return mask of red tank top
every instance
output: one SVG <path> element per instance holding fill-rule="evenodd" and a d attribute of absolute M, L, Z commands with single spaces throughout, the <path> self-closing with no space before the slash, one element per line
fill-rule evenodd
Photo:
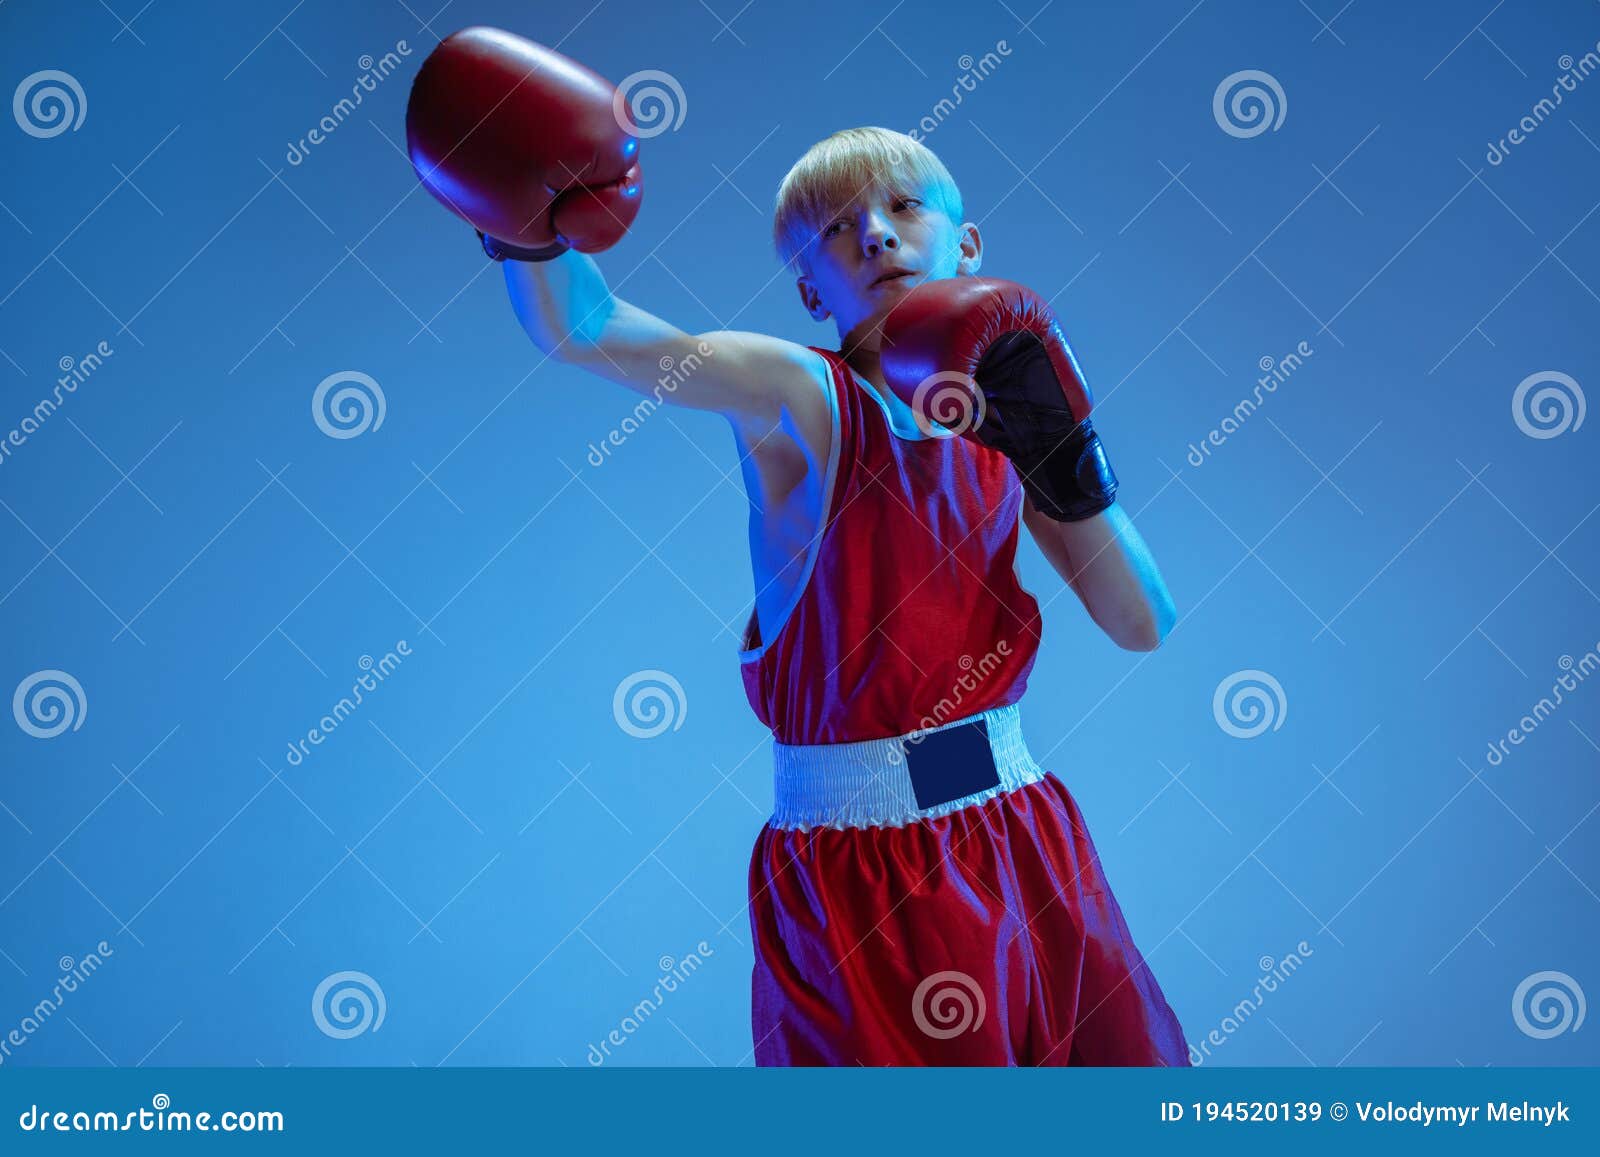
<path fill-rule="evenodd" d="M 765 644 L 752 612 L 740 657 L 745 691 L 756 714 L 784 744 L 838 743 L 897 736 L 1019 701 L 1039 645 L 1040 617 L 1036 599 L 1020 585 L 1015 563 L 1022 489 L 1006 457 L 963 437 L 926 437 L 915 427 L 908 407 L 891 414 L 869 386 L 861 384 L 838 353 L 813 347 L 829 363 L 832 440 L 824 487 L 826 518 L 796 600 Z"/>

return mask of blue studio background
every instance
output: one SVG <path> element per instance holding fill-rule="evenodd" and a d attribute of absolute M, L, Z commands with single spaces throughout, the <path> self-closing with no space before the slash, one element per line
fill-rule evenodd
<path fill-rule="evenodd" d="M 1459 4 L 845 0 L 555 3 L 280 0 L 242 4 L 11 1 L 0 8 L 0 95 L 20 92 L 0 132 L 0 632 L 0 690 L 14 706 L 0 731 L 0 1035 L 9 1065 L 575 1065 L 616 1028 L 606 1064 L 750 1064 L 747 856 L 771 799 L 765 734 L 745 703 L 734 654 L 752 596 L 744 503 L 730 435 L 718 417 L 662 409 L 594 465 L 589 452 L 633 412 L 633 395 L 539 358 L 471 234 L 418 187 L 402 150 L 409 80 L 438 38 L 468 23 L 497 24 L 555 46 L 615 80 L 649 69 L 670 74 L 681 123 L 642 142 L 645 200 L 634 230 L 600 261 L 618 293 L 694 331 L 736 326 L 826 344 L 770 255 L 770 207 L 778 180 L 806 146 L 842 126 L 919 126 L 957 178 L 986 242 L 986 270 L 1051 295 L 1100 400 L 1096 424 L 1181 613 L 1158 652 L 1119 651 L 1025 540 L 1022 574 L 1045 606 L 1046 636 L 1023 712 L 1031 747 L 1078 794 L 1135 937 L 1207 1065 L 1575 1065 L 1600 1061 L 1600 1032 L 1579 1019 L 1598 990 L 1600 680 L 1586 680 L 1600 633 L 1595 421 L 1581 419 L 1600 372 L 1600 84 L 1580 63 L 1600 39 L 1600 7 L 1585 0 Z M 59 131 L 25 99 L 46 69 L 69 75 L 82 122 Z M 1265 72 L 1273 128 L 1213 100 L 1226 77 Z M 384 677 L 321 743 L 289 751 L 346 697 L 368 663 Z M 375 402 L 358 433 L 332 424 L 328 379 Z M 320 143 L 297 145 L 366 75 L 372 88 Z M 1574 691 L 1523 725 L 1569 664 Z"/>

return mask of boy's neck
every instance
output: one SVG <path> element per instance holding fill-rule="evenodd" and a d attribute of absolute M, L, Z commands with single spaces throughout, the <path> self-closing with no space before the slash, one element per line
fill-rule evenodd
<path fill-rule="evenodd" d="M 856 373 L 876 385 L 882 385 L 879 345 L 881 338 L 881 320 L 868 320 L 860 324 L 847 333 L 840 335 L 840 351 L 846 361 Z"/>

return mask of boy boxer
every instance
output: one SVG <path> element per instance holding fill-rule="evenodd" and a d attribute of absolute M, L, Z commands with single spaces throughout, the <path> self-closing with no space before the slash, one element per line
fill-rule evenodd
<path fill-rule="evenodd" d="M 698 362 L 667 400 L 725 415 L 734 433 L 751 507 L 750 548 L 757 595 L 739 658 L 748 701 L 774 737 L 774 813 L 757 836 L 749 870 L 755 1058 L 759 1065 L 1187 1065 L 1183 1031 L 1131 937 L 1072 793 L 1028 754 L 1018 714 L 1040 637 L 1040 609 L 1016 576 L 1016 543 L 1023 524 L 1102 630 L 1123 648 L 1153 650 L 1173 624 L 1173 604 L 1148 549 L 1115 499 L 1117 483 L 1089 417 L 1093 399 L 1047 304 L 1025 287 L 979 276 L 983 243 L 945 166 L 922 143 L 879 127 L 840 131 L 805 152 L 778 189 L 773 238 L 810 317 L 835 324 L 837 351 L 748 332 L 687 333 L 611 292 L 592 254 L 613 245 L 633 222 L 642 189 L 637 147 L 604 79 L 544 47 L 492 29 L 468 29 L 445 40 L 419 70 L 408 111 L 410 156 L 425 186 L 480 231 L 488 256 L 502 261 L 514 313 L 543 354 L 649 395 L 666 360 Z"/>

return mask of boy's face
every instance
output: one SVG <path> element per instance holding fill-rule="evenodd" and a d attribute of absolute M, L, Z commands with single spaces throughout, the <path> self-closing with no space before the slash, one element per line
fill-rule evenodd
<path fill-rule="evenodd" d="M 930 203 L 927 190 L 888 187 L 867 189 L 824 223 L 813 246 L 802 257 L 805 271 L 796 282 L 805 308 L 818 321 L 833 316 L 842 339 L 851 334 L 864 346 L 876 348 L 875 331 L 890 309 L 918 282 L 976 272 L 981 260 L 981 241 L 974 223 L 955 224 L 944 210 Z"/>

